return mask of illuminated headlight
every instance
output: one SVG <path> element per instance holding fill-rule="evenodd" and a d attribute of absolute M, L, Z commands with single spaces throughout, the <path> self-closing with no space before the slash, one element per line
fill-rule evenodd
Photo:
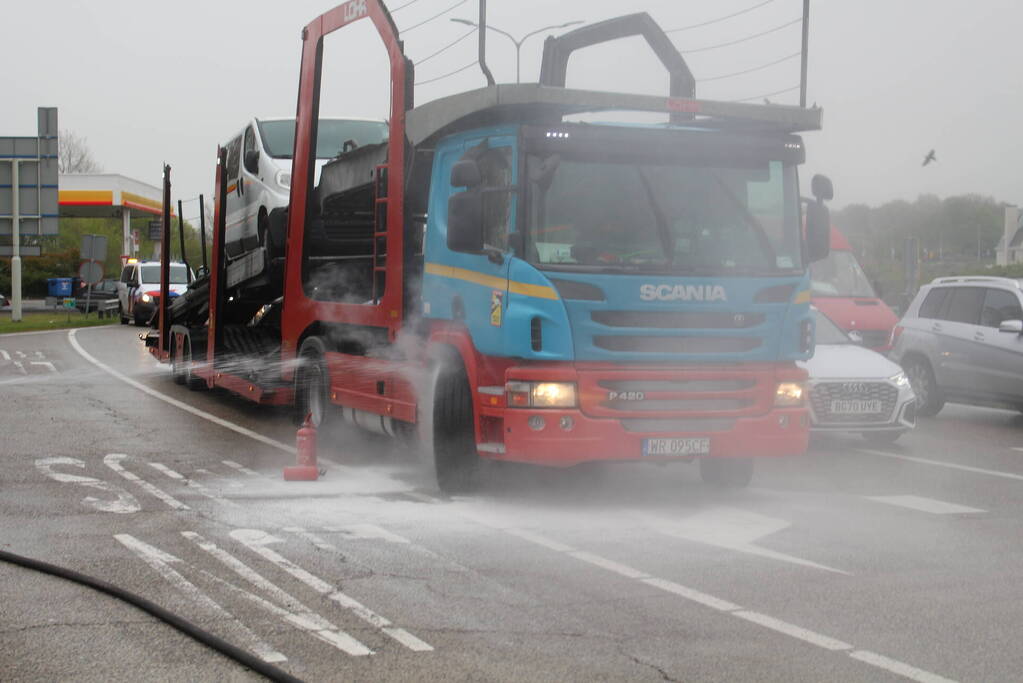
<path fill-rule="evenodd" d="M 516 381 L 506 383 L 507 402 L 510 407 L 550 408 L 570 408 L 576 406 L 576 383 L 560 382 L 532 382 Z"/>
<path fill-rule="evenodd" d="M 280 186 L 290 188 L 291 178 L 291 172 L 279 171 L 276 174 L 275 179 L 276 183 Z"/>
<path fill-rule="evenodd" d="M 902 388 L 909 385 L 909 380 L 905 372 L 900 372 L 888 378 L 890 382 L 894 383 L 896 387 Z"/>
<path fill-rule="evenodd" d="M 151 295 L 147 294 L 143 294 L 140 299 L 142 303 L 150 303 L 153 301 L 153 297 Z"/>
<path fill-rule="evenodd" d="M 781 382 L 776 389 L 775 406 L 786 407 L 800 406 L 802 403 L 805 389 L 803 383 L 793 382 Z"/>

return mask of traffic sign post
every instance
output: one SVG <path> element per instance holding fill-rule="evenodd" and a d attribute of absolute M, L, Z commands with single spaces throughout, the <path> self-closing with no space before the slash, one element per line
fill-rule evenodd
<path fill-rule="evenodd" d="M 38 133 L 36 137 L 0 137 L 0 234 L 10 234 L 12 238 L 11 256 L 12 290 L 11 294 L 12 308 L 11 321 L 22 320 L 21 236 L 25 234 L 40 236 L 58 234 L 58 141 L 57 108 L 39 107 L 38 112 Z M 34 230 L 24 228 L 34 226 Z"/>
<path fill-rule="evenodd" d="M 103 277 L 105 257 L 107 250 L 107 236 L 87 234 L 82 236 L 80 251 L 81 262 L 78 276 L 87 284 L 86 304 L 84 314 L 88 316 L 91 303 L 91 292 L 93 285 L 98 284 Z"/>

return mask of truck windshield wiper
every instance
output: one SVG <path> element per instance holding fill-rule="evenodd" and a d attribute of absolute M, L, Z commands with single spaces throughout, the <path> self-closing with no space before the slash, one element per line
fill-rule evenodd
<path fill-rule="evenodd" d="M 754 230 L 763 253 L 769 258 L 769 263 L 773 264 L 777 262 L 776 253 L 763 226 L 749 211 L 743 202 L 738 199 L 717 173 L 712 171 L 712 175 L 724 194 L 728 199 L 739 211 L 744 221 Z"/>
<path fill-rule="evenodd" d="M 666 217 L 654 193 L 651 185 L 642 168 L 637 165 L 636 170 L 649 202 L 654 215 L 660 239 L 666 255 L 668 266 L 674 262 L 675 250 L 674 238 L 669 229 Z"/>

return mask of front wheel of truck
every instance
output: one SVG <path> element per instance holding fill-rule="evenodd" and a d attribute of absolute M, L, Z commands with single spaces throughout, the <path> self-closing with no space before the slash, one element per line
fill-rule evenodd
<path fill-rule="evenodd" d="M 433 461 L 438 489 L 447 494 L 467 493 L 476 489 L 479 481 L 480 467 L 479 457 L 476 448 L 472 396 L 466 371 L 460 359 L 452 359 L 441 367 L 435 383 L 433 414 Z"/>
<path fill-rule="evenodd" d="M 708 456 L 699 459 L 700 474 L 703 481 L 707 484 L 721 488 L 743 488 L 749 485 L 752 479 L 754 466 L 752 458 L 734 457 L 712 457 Z"/>

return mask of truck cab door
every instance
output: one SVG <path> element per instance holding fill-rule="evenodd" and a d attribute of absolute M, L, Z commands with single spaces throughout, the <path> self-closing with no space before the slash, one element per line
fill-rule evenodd
<path fill-rule="evenodd" d="M 443 229 L 428 229 L 424 290 L 424 299 L 431 316 L 462 320 L 468 328 L 477 349 L 484 353 L 500 354 L 503 350 L 502 328 L 508 303 L 508 274 L 512 256 L 508 241 L 515 225 L 516 187 L 516 155 L 514 134 L 470 139 L 457 148 L 438 155 L 429 221 L 444 222 Z M 455 162 L 467 158 L 475 160 L 480 172 L 479 190 L 482 200 L 481 222 L 483 251 L 466 252 L 449 249 L 446 242 L 447 206 L 451 196 L 466 189 L 450 185 L 451 169 Z"/>

